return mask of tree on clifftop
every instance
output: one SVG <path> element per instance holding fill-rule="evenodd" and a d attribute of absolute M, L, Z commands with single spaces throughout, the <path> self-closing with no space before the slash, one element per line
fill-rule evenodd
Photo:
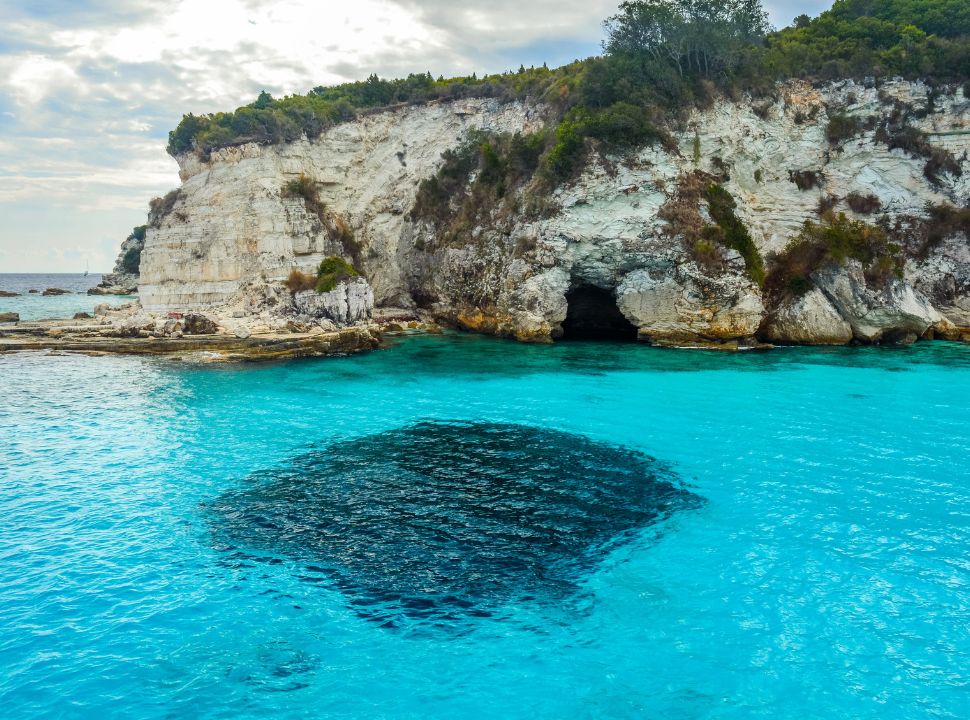
<path fill-rule="evenodd" d="M 759 0 L 633 0 L 620 4 L 620 12 L 604 22 L 607 36 L 604 46 L 607 54 L 617 56 L 639 56 L 651 59 L 654 63 L 672 65 L 681 77 L 687 75 L 709 78 L 716 77 L 738 63 L 745 49 L 760 43 L 770 29 L 766 13 Z"/>

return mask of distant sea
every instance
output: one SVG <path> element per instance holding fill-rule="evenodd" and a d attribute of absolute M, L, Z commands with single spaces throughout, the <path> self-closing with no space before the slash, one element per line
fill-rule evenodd
<path fill-rule="evenodd" d="M 88 289 L 98 285 L 101 280 L 101 274 L 92 273 L 86 276 L 81 273 L 66 274 L 44 273 L 10 274 L 0 273 L 0 290 L 20 293 L 15 297 L 0 297 L 0 312 L 15 312 L 19 314 L 22 321 L 58 318 L 72 318 L 78 311 L 91 313 L 98 304 L 106 302 L 112 305 L 119 305 L 129 301 L 136 296 L 91 296 L 86 294 Z M 69 291 L 69 294 L 45 297 L 41 293 L 48 288 L 57 288 Z M 31 294 L 32 289 L 39 291 Z"/>

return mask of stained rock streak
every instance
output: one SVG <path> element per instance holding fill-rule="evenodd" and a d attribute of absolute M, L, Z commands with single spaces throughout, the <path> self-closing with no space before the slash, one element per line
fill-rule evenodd
<path fill-rule="evenodd" d="M 629 449 L 595 442 L 578 435 L 518 425 L 421 422 L 411 426 L 340 443 L 296 457 L 289 464 L 251 476 L 242 487 L 225 492 L 208 506 L 215 544 L 231 555 L 249 560 L 283 555 L 326 577 L 345 594 L 349 605 L 362 616 L 386 624 L 451 621 L 456 618 L 492 616 L 513 603 L 533 602 L 552 607 L 576 596 L 582 578 L 611 550 L 679 510 L 698 506 L 703 500 L 682 487 L 675 473 L 653 458 Z"/>

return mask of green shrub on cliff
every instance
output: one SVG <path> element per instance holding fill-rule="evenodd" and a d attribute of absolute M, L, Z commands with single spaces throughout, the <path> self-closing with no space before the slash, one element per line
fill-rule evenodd
<path fill-rule="evenodd" d="M 862 265 L 867 281 L 878 286 L 884 284 L 893 277 L 902 278 L 904 258 L 901 246 L 891 242 L 885 229 L 862 221 L 849 219 L 844 213 L 830 213 L 825 215 L 819 224 L 808 220 L 800 233 L 778 257 L 766 283 L 769 292 L 776 297 L 803 295 L 812 287 L 811 275 L 828 263 L 843 265 L 850 259 L 858 260 Z"/>
<path fill-rule="evenodd" d="M 326 223 L 326 208 L 319 195 L 317 184 L 308 175 L 302 174 L 299 177 L 288 181 L 283 185 L 282 192 L 283 197 L 302 199 L 307 211 L 318 218 L 322 223 Z"/>
<path fill-rule="evenodd" d="M 127 250 L 121 260 L 121 268 L 123 272 L 131 274 L 138 274 L 140 270 L 140 260 L 142 249 L 139 247 L 132 247 Z"/>
<path fill-rule="evenodd" d="M 323 293 L 331 291 L 342 281 L 354 277 L 358 277 L 359 273 L 352 265 L 342 258 L 338 257 L 329 257 L 320 262 L 318 269 L 315 290 L 319 293 Z"/>
<path fill-rule="evenodd" d="M 761 287 L 765 281 L 765 271 L 762 258 L 746 227 L 735 213 L 736 202 L 729 192 L 720 185 L 713 183 L 706 188 L 705 192 L 710 214 L 716 225 L 708 227 L 705 232 L 707 239 L 716 241 L 725 246 L 736 250 L 744 259 L 748 276 Z"/>
<path fill-rule="evenodd" d="M 901 149 L 914 157 L 927 159 L 922 173 L 934 185 L 940 185 L 942 180 L 941 175 L 945 173 L 958 178 L 962 175 L 961 165 L 948 150 L 930 144 L 925 133 L 907 123 L 903 120 L 891 121 L 878 128 L 875 135 L 876 141 L 884 143 L 891 149 Z"/>
<path fill-rule="evenodd" d="M 533 177 L 548 141 L 546 132 L 527 134 L 487 134 L 479 131 L 470 133 L 466 141 L 456 149 L 447 151 L 442 156 L 443 162 L 437 173 L 420 184 L 411 215 L 412 219 L 423 219 L 434 224 L 446 242 L 469 231 L 478 224 L 491 226 L 491 213 L 499 210 L 510 191 L 522 189 Z M 511 198 L 510 202 L 515 203 L 518 198 Z"/>

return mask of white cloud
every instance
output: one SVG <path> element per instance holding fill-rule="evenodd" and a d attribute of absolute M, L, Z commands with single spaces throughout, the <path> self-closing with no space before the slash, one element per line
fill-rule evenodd
<path fill-rule="evenodd" d="M 0 28 L 0 202 L 6 223 L 0 224 L 0 272 L 24 269 L 26 256 L 60 263 L 66 233 L 72 242 L 98 247 L 122 240 L 132 225 L 143 222 L 148 199 L 178 185 L 176 163 L 164 153 L 167 134 L 185 112 L 225 111 L 252 100 L 261 88 L 279 94 L 302 93 L 314 86 L 362 78 L 373 72 L 389 78 L 424 71 L 447 75 L 503 71 L 524 62 L 557 64 L 597 52 L 602 20 L 616 10 L 619 0 L 492 0 L 486 3 L 458 3 L 453 0 L 356 0 L 352 3 L 321 0 L 174 0 L 163 7 L 153 0 L 49 0 L 5 9 Z M 775 23 L 785 23 L 798 12 L 818 11 L 826 0 L 774 0 Z"/>
<path fill-rule="evenodd" d="M 27 54 L 0 61 L 0 70 L 7 79 L 3 84 L 7 86 L 19 103 L 26 105 L 33 105 L 57 90 L 75 85 L 78 80 L 75 70 L 69 63 L 36 54 Z"/>

